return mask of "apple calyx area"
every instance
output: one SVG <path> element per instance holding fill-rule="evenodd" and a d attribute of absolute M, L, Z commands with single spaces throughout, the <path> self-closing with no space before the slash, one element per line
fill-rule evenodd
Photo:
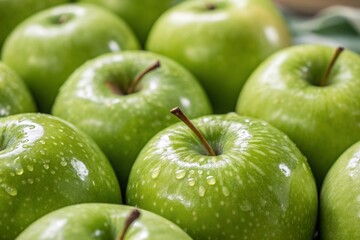
<path fill-rule="evenodd" d="M 137 209 L 135 209 L 131 211 L 129 215 L 125 221 L 124 226 L 117 239 L 115 240 L 124 240 L 127 232 L 130 227 L 140 216 L 140 211 Z"/>
<path fill-rule="evenodd" d="M 64 13 L 59 15 L 58 15 L 53 18 L 53 23 L 56 24 L 62 25 L 63 24 L 67 23 L 73 16 L 72 14 L 68 13 Z"/>
<path fill-rule="evenodd" d="M 342 52 L 343 52 L 344 48 L 342 47 L 338 47 L 335 52 L 325 71 L 323 76 L 320 82 L 319 86 L 326 86 L 327 83 L 331 72 L 337 60 Z"/>
<path fill-rule="evenodd" d="M 179 107 L 176 107 L 172 109 L 171 108 L 170 112 L 177 117 L 187 125 L 196 135 L 200 140 L 206 149 L 208 153 L 209 156 L 215 156 L 217 155 L 213 149 L 193 123 L 190 120 L 183 112 Z"/>
<path fill-rule="evenodd" d="M 214 10 L 218 7 L 213 3 L 207 2 L 206 5 L 207 10 L 211 10 L 209 11 Z"/>
<path fill-rule="evenodd" d="M 154 70 L 160 67 L 161 65 L 159 60 L 158 60 L 152 64 L 148 67 L 139 73 L 131 83 L 129 87 L 127 89 L 123 90 L 113 81 L 107 81 L 106 83 L 107 87 L 111 90 L 111 92 L 117 95 L 127 95 L 135 92 L 136 90 L 136 88 L 139 83 L 144 76 Z"/>

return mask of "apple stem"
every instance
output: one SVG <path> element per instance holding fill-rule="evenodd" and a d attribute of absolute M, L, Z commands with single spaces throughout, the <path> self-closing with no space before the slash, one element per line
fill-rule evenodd
<path fill-rule="evenodd" d="M 131 211 L 125 222 L 124 226 L 117 239 L 118 240 L 124 240 L 126 234 L 129 228 L 135 221 L 137 219 L 140 217 L 140 211 L 137 209 L 135 209 Z"/>
<path fill-rule="evenodd" d="M 325 86 L 328 80 L 330 74 L 332 70 L 334 65 L 342 52 L 343 52 L 344 48 L 342 47 L 338 47 L 335 52 L 329 64 L 328 65 L 326 70 L 321 80 L 320 85 L 321 86 Z"/>
<path fill-rule="evenodd" d="M 157 59 L 157 61 L 145 69 L 137 75 L 135 79 L 134 79 L 129 87 L 128 86 L 127 93 L 133 93 L 136 87 L 143 77 L 150 72 L 160 67 L 160 63 Z"/>
<path fill-rule="evenodd" d="M 210 157 L 211 156 L 216 156 L 216 154 L 215 152 L 203 136 L 200 132 L 190 120 L 182 111 L 179 107 L 176 107 L 172 109 L 169 111 L 185 123 L 197 136 L 201 141 L 205 147 Z"/>

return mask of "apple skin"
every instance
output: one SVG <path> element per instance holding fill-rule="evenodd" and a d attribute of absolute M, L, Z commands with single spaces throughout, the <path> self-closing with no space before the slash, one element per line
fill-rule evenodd
<path fill-rule="evenodd" d="M 80 2 L 86 2 L 91 3 L 98 4 L 111 10 L 124 20 L 133 30 L 142 45 L 144 45 L 146 41 L 147 37 L 152 26 L 159 16 L 168 9 L 175 5 L 184 0 L 160 0 L 162 1 L 154 0 L 120 0 L 122 1 L 114 0 L 77 0 Z"/>
<path fill-rule="evenodd" d="M 315 228 L 317 213 L 317 191 L 315 181 L 305 158 L 290 139 L 283 133 L 263 121 L 240 116 L 234 113 L 222 115 L 210 115 L 194 119 L 193 122 L 218 155 L 208 156 L 205 149 L 192 131 L 183 123 L 175 124 L 160 132 L 147 143 L 136 160 L 131 171 L 127 191 L 127 203 L 153 212 L 165 217 L 182 228 L 194 239 L 305 239 L 311 239 Z"/>
<path fill-rule="evenodd" d="M 40 1 L 36 0 L 0 0 L 0 21 L 1 25 L 0 32 L 0 54 L 1 52 L 1 48 L 6 38 L 17 25 L 31 15 L 41 10 L 51 7 L 69 2 L 68 0 L 44 0 Z"/>
<path fill-rule="evenodd" d="M 335 64 L 331 74 L 325 87 L 316 86 L 335 52 L 335 48 L 326 46 L 309 44 L 290 47 L 279 52 L 270 57 L 254 72 L 245 85 L 239 97 L 236 110 L 240 114 L 263 119 L 284 132 L 292 139 L 307 158 L 316 179 L 319 188 L 329 168 L 344 151 L 354 143 L 360 139 L 360 117 L 359 113 L 360 105 L 360 56 L 347 50 L 341 54 Z"/>
<path fill-rule="evenodd" d="M 119 18 L 111 12 L 98 6 L 89 4 L 66 4 L 41 11 L 27 19 L 15 28 L 4 44 L 2 56 L 3 61 L 15 70 L 25 82 L 28 86 L 34 97 L 40 112 L 49 113 L 59 88 L 71 73 L 78 67 L 87 60 L 107 52 L 119 51 L 129 49 L 138 49 L 139 45 L 138 41 L 129 27 Z"/>
<path fill-rule="evenodd" d="M 17 240 L 48 240 L 59 239 L 76 240 L 80 239 L 84 240 L 89 239 L 117 239 L 118 234 L 120 233 L 130 212 L 136 208 L 124 205 L 93 203 L 86 203 L 65 207 L 47 215 L 35 222 L 17 237 Z M 140 216 L 130 227 L 126 233 L 126 240 L 159 240 L 164 239 L 191 240 L 191 238 L 181 229 L 173 223 L 162 217 L 150 212 L 144 210 L 138 209 L 140 212 Z"/>
<path fill-rule="evenodd" d="M 5 63 L 0 62 L 0 118 L 3 117 L 19 113 L 32 112 L 36 112 L 36 106 L 32 96 L 29 90 L 20 77 L 9 67 Z"/>
<path fill-rule="evenodd" d="M 131 167 L 141 149 L 151 137 L 164 128 L 177 121 L 169 113 L 169 109 L 179 105 L 187 112 L 191 118 L 197 117 L 211 113 L 210 103 L 204 91 L 193 76 L 183 67 L 169 58 L 156 54 L 144 51 L 125 51 L 120 53 L 111 53 L 102 55 L 88 62 L 75 71 L 62 87 L 53 107 L 52 114 L 62 118 L 72 123 L 87 133 L 94 139 L 110 160 L 122 187 L 125 191 L 128 177 Z M 160 61 L 161 66 L 144 76 L 139 85 L 137 91 L 131 94 L 123 95 L 115 94 L 111 89 L 107 87 L 107 83 L 112 82 L 120 88 L 127 86 L 139 73 L 158 60 Z"/>
<path fill-rule="evenodd" d="M 32 222 L 45 214 L 59 208 L 76 203 L 93 202 L 121 203 L 120 189 L 114 172 L 105 156 L 91 138 L 87 136 L 72 126 L 60 119 L 49 115 L 37 113 L 26 113 L 0 118 L 0 239 L 13 239 Z"/>
<path fill-rule="evenodd" d="M 248 77 L 255 67 L 269 55 L 291 43 L 290 35 L 282 18 L 271 1 L 265 0 L 205 0 L 201 1 L 185 1 L 170 9 L 160 16 L 151 30 L 146 45 L 146 49 L 172 58 L 190 70 L 201 83 L 210 99 L 215 113 L 224 113 L 235 111 L 236 102 L 241 88 Z M 211 4 L 215 5 L 215 9 L 209 10 L 207 6 Z"/>
<path fill-rule="evenodd" d="M 360 239 L 359 217 L 360 207 L 359 197 L 360 193 L 360 142 L 356 142 L 343 153 L 336 161 L 330 169 L 324 180 L 320 195 L 320 237 L 325 240 Z"/>

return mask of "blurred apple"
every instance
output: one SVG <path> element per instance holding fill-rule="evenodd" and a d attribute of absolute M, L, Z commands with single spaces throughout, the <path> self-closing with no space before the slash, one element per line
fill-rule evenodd
<path fill-rule="evenodd" d="M 1 54 L 1 49 L 4 42 L 6 38 L 17 25 L 25 19 L 31 15 L 41 10 L 48 8 L 65 3 L 69 2 L 69 0 L 40 0 L 42 1 L 36 0 L 0 0 L 0 26 L 1 24 L 0 31 L 0 52 Z"/>
<path fill-rule="evenodd" d="M 215 113 L 226 113 L 235 110 L 236 102 L 240 91 L 247 78 L 255 68 L 261 62 L 269 55 L 284 47 L 290 45 L 291 39 L 285 23 L 272 1 L 266 0 L 200 0 L 198 1 L 185 1 L 170 9 L 160 16 L 151 30 L 146 45 L 147 49 L 167 56 L 177 61 L 191 71 L 201 83 L 210 99 Z"/>
<path fill-rule="evenodd" d="M 7 39 L 4 45 L 2 56 L 3 61 L 15 70 L 25 82 L 28 86 L 34 97 L 40 112 L 50 112 L 51 107 L 61 85 L 74 70 L 87 60 L 97 56 L 103 53 L 139 48 L 138 42 L 130 28 L 119 18 L 109 11 L 95 5 L 85 4 L 67 4 L 44 10 L 32 16 L 17 26 Z"/>
<path fill-rule="evenodd" d="M 162 13 L 169 8 L 175 5 L 184 0 L 160 0 L 162 1 L 154 0 L 77 0 L 80 2 L 85 2 L 98 4 L 109 9 L 125 20 L 128 25 L 132 28 L 142 45 L 144 45 L 146 41 L 149 32 L 153 24 Z"/>
<path fill-rule="evenodd" d="M 5 116 L 12 115 L 17 113 L 34 112 L 36 111 L 36 107 L 33 99 L 27 87 L 24 83 L 22 79 L 9 67 L 0 61 L 0 118 Z"/>

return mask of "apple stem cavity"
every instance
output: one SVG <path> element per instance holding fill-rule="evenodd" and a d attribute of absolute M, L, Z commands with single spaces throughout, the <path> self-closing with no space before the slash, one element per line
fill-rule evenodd
<path fill-rule="evenodd" d="M 172 109 L 171 108 L 170 112 L 177 117 L 187 125 L 197 136 L 199 138 L 206 149 L 208 153 L 209 156 L 216 156 L 216 153 L 200 132 L 190 120 L 183 112 L 179 107 L 176 107 Z"/>
<path fill-rule="evenodd" d="M 342 52 L 343 52 L 344 48 L 342 47 L 338 47 L 335 52 L 331 60 L 328 65 L 324 74 L 320 82 L 320 86 L 325 86 L 327 83 L 331 72 L 337 60 Z"/>
<path fill-rule="evenodd" d="M 206 2 L 206 8 L 209 10 L 215 10 L 216 9 L 216 5 L 213 3 L 208 2 L 207 4 Z"/>
<path fill-rule="evenodd" d="M 133 80 L 131 84 L 128 88 L 127 90 L 127 94 L 132 93 L 134 92 L 136 87 L 143 77 L 150 72 L 160 67 L 160 63 L 157 59 L 157 61 L 148 67 L 138 74 L 134 80 Z"/>
<path fill-rule="evenodd" d="M 140 211 L 137 209 L 135 209 L 131 211 L 125 222 L 124 226 L 117 239 L 118 240 L 124 240 L 125 238 L 125 236 L 129 228 L 135 221 L 136 220 L 140 217 Z"/>

